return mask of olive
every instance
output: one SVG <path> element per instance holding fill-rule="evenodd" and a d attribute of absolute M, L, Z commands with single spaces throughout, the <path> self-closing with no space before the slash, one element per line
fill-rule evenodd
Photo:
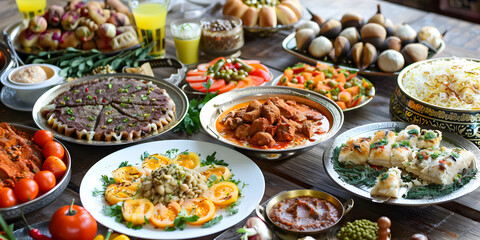
<path fill-rule="evenodd" d="M 346 89 L 352 87 L 352 84 L 350 82 L 346 82 L 344 85 L 345 90 Z"/>
<path fill-rule="evenodd" d="M 312 85 L 315 83 L 311 80 L 308 80 L 306 81 L 307 85 Z"/>
<path fill-rule="evenodd" d="M 231 79 L 231 75 L 229 74 L 225 74 L 224 79 L 226 81 L 230 81 Z"/>
<path fill-rule="evenodd" d="M 233 72 L 232 68 L 231 70 L 230 68 L 228 71 L 227 69 L 227 74 L 230 74 L 230 76 Z"/>
<path fill-rule="evenodd" d="M 334 80 L 331 80 L 326 84 L 329 84 L 327 85 L 331 87 L 335 87 L 339 84 Z"/>
<path fill-rule="evenodd" d="M 232 80 L 233 79 L 237 79 L 238 77 L 238 73 L 234 71 L 231 75 Z"/>
<path fill-rule="evenodd" d="M 298 83 L 298 80 L 295 78 L 293 78 L 291 81 L 291 83 L 296 83 L 294 84 Z"/>
<path fill-rule="evenodd" d="M 319 93 L 324 95 L 328 93 L 329 92 L 325 89 L 321 89 L 320 88 Z"/>
<path fill-rule="evenodd" d="M 336 95 L 332 95 L 332 100 L 337 101 L 338 100 L 338 96 Z"/>
<path fill-rule="evenodd" d="M 241 69 L 239 70 L 239 74 L 241 74 L 245 75 L 246 74 L 245 70 Z"/>
<path fill-rule="evenodd" d="M 330 73 L 325 73 L 325 78 L 331 78 L 332 76 L 332 74 Z"/>
<path fill-rule="evenodd" d="M 220 71 L 222 74 L 226 73 L 226 71 L 227 70 L 223 69 Z"/>
<path fill-rule="evenodd" d="M 238 77 L 239 79 L 243 79 L 247 77 L 246 76 L 245 74 L 239 74 Z"/>

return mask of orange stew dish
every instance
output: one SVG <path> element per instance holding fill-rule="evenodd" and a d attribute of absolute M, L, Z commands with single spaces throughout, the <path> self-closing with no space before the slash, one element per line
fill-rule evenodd
<path fill-rule="evenodd" d="M 310 90 L 317 92 L 333 100 L 339 105 L 342 110 L 356 107 L 374 96 L 375 92 L 373 85 L 365 78 L 358 77 L 356 72 L 344 69 L 334 68 L 326 64 L 318 63 L 315 67 L 304 63 L 297 63 L 297 64 L 284 70 L 284 73 L 277 85 L 286 86 Z"/>
<path fill-rule="evenodd" d="M 265 100 L 254 100 L 239 104 L 226 111 L 217 119 L 216 126 L 217 131 L 226 139 L 240 146 L 250 147 L 264 149 L 284 149 L 304 144 L 309 141 L 313 142 L 319 138 L 330 129 L 329 119 L 316 109 L 293 100 L 288 100 L 277 97 L 273 97 Z"/>

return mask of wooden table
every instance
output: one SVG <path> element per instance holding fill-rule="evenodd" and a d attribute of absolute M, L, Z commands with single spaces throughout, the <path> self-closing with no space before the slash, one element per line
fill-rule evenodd
<path fill-rule="evenodd" d="M 262 202 L 283 190 L 315 187 L 330 193 L 343 200 L 353 198 L 356 203 L 353 211 L 346 216 L 347 220 L 366 218 L 375 221 L 379 216 L 386 215 L 392 219 L 392 239 L 407 239 L 414 233 L 426 233 L 430 239 L 480 239 L 480 189 L 454 201 L 438 205 L 419 207 L 402 207 L 378 204 L 356 197 L 338 187 L 325 173 L 322 162 L 322 154 L 329 142 L 328 141 L 303 154 L 283 162 L 271 162 L 254 160 L 264 172 L 266 187 Z M 445 36 L 446 48 L 438 57 L 455 56 L 476 57 L 480 56 L 480 25 L 475 24 L 394 4 L 386 2 L 381 2 L 384 14 L 391 18 L 394 23 L 407 23 L 417 30 L 424 25 L 434 25 L 442 32 L 447 31 Z M 72 178 L 67 190 L 56 200 L 48 206 L 36 212 L 26 215 L 30 223 L 40 222 L 48 220 L 56 209 L 67 204 L 74 198 L 80 203 L 78 192 L 82 178 L 92 165 L 105 156 L 124 147 L 95 147 L 64 143 L 71 153 L 73 159 Z M 284 52 L 281 47 L 281 41 L 290 33 L 286 31 L 277 33 L 267 38 L 247 37 L 241 56 L 246 59 L 258 59 L 268 66 L 275 77 L 281 75 L 283 69 L 296 63 L 300 60 Z M 363 108 L 345 113 L 345 121 L 340 133 L 354 127 L 368 123 L 390 121 L 389 112 L 389 98 L 396 85 L 395 78 L 378 77 L 370 79 L 377 88 L 377 93 L 372 102 Z M 375 13 L 378 1 L 368 0 L 303 0 L 304 5 L 324 18 L 340 18 L 345 12 L 356 12 L 368 17 Z M 22 112 L 11 110 L 0 103 L 0 121 L 25 124 L 35 126 L 30 112 Z M 1 30 L 21 17 L 13 0 L 0 0 Z M 154 139 L 156 140 L 175 139 L 192 139 L 219 143 L 202 131 L 191 136 L 170 132 Z M 177 3 L 168 14 L 167 23 L 182 16 L 180 12 L 181 6 Z M 175 57 L 173 40 L 167 27 L 167 56 Z M 65 4 L 62 0 L 49 0 L 48 4 Z M 22 221 L 15 221 L 16 228 L 25 226 Z M 184 9 L 199 7 L 186 3 Z M 216 233 L 203 239 L 210 239 L 221 233 Z M 208 60 L 202 57 L 202 61 Z"/>

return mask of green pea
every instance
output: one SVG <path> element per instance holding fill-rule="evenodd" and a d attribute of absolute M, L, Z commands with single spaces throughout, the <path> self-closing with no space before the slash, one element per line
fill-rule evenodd
<path fill-rule="evenodd" d="M 223 73 L 223 74 L 227 72 L 225 71 L 227 70 L 223 69 L 219 72 L 222 73 Z"/>
<path fill-rule="evenodd" d="M 226 71 L 228 72 L 227 73 L 231 75 L 233 72 L 233 71 L 234 70 L 230 69 Z"/>
<path fill-rule="evenodd" d="M 332 80 L 331 80 L 326 84 L 331 87 L 336 87 L 338 84 L 336 81 Z"/>

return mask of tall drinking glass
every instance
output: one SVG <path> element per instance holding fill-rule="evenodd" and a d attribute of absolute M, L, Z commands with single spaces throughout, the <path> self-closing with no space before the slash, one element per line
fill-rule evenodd
<path fill-rule="evenodd" d="M 147 44 L 154 42 L 154 46 L 150 54 L 157 55 L 163 57 L 165 53 L 165 26 L 166 22 L 167 10 L 169 4 L 169 0 L 130 0 L 129 3 L 130 7 L 132 10 L 133 14 L 141 41 L 143 41 Z"/>
<path fill-rule="evenodd" d="M 201 32 L 201 26 L 199 20 L 187 19 L 177 19 L 170 24 L 171 31 L 174 39 L 177 57 L 179 61 L 183 63 L 188 65 L 193 64 L 198 62 L 198 54 Z"/>
<path fill-rule="evenodd" d="M 36 15 L 43 15 L 45 11 L 47 1 L 45 0 L 16 0 L 16 3 L 21 14 L 24 19 L 28 19 L 33 17 Z"/>

